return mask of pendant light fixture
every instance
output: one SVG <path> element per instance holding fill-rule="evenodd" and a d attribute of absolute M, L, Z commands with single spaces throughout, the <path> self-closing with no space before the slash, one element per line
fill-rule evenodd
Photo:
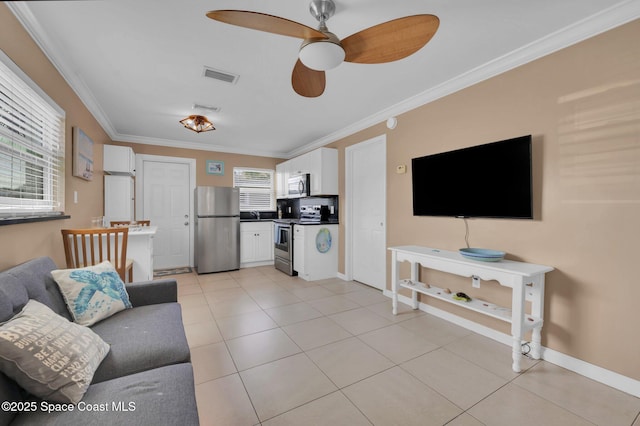
<path fill-rule="evenodd" d="M 215 128 L 211 122 L 205 116 L 199 115 L 191 115 L 179 121 L 184 127 L 197 133 L 215 130 Z"/>

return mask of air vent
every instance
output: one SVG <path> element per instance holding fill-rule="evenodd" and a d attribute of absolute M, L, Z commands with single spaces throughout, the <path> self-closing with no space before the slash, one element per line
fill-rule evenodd
<path fill-rule="evenodd" d="M 222 71 L 207 67 L 205 67 L 203 72 L 204 77 L 215 79 L 221 81 L 232 84 L 236 83 L 239 77 L 238 75 Z"/>
<path fill-rule="evenodd" d="M 197 110 L 204 110 L 212 112 L 220 112 L 221 108 L 220 107 L 205 105 L 196 103 L 196 104 L 193 105 L 192 109 Z"/>

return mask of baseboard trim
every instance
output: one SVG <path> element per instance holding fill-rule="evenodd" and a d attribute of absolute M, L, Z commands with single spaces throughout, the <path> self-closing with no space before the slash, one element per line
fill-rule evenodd
<path fill-rule="evenodd" d="M 581 375 L 631 395 L 640 398 L 640 381 L 628 377 L 581 360 L 552 349 L 543 346 L 541 349 L 541 357 L 546 361 L 574 372 Z M 420 302 L 419 309 L 423 311 L 506 345 L 511 346 L 512 339 L 510 335 L 495 330 L 435 307 Z M 406 296 L 399 295 L 397 300 L 411 307 L 412 299 Z M 392 293 L 388 290 L 384 290 L 383 294 L 388 297 L 392 298 Z"/>
<path fill-rule="evenodd" d="M 274 261 L 272 260 L 268 260 L 270 261 L 261 261 L 255 262 L 241 263 L 240 265 L 240 269 L 247 268 L 257 267 L 261 266 L 265 266 L 274 265 Z"/>
<path fill-rule="evenodd" d="M 542 347 L 542 357 L 544 360 L 579 374 L 636 397 L 640 398 L 640 381 L 628 377 L 567 355 L 549 348 Z"/>

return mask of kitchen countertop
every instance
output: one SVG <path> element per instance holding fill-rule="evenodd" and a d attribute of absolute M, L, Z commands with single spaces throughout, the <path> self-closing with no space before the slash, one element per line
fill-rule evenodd
<path fill-rule="evenodd" d="M 301 225 L 320 225 L 335 224 L 339 224 L 339 221 L 330 220 L 328 221 L 319 221 L 321 222 L 313 221 L 307 221 L 299 219 L 290 218 L 276 219 L 258 219 L 252 218 L 254 219 L 240 219 L 240 223 L 253 222 L 270 222 L 287 223 Z"/>
<path fill-rule="evenodd" d="M 284 218 L 282 219 L 275 219 L 274 222 L 282 223 L 286 223 L 300 225 L 320 225 L 335 224 L 339 224 L 339 221 L 335 220 L 321 221 L 311 221 L 299 219 L 291 218 Z"/>
<path fill-rule="evenodd" d="M 129 234 L 128 232 L 129 237 L 137 235 L 155 235 L 157 231 L 157 226 L 135 226 L 129 228 Z"/>

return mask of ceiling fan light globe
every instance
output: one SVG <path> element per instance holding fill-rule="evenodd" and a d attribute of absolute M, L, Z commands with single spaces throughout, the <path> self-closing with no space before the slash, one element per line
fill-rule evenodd
<path fill-rule="evenodd" d="M 300 61 L 308 68 L 319 71 L 324 71 L 335 68 L 343 62 L 345 57 L 345 52 L 341 45 L 330 40 L 321 40 L 305 44 L 301 48 L 299 54 Z"/>

